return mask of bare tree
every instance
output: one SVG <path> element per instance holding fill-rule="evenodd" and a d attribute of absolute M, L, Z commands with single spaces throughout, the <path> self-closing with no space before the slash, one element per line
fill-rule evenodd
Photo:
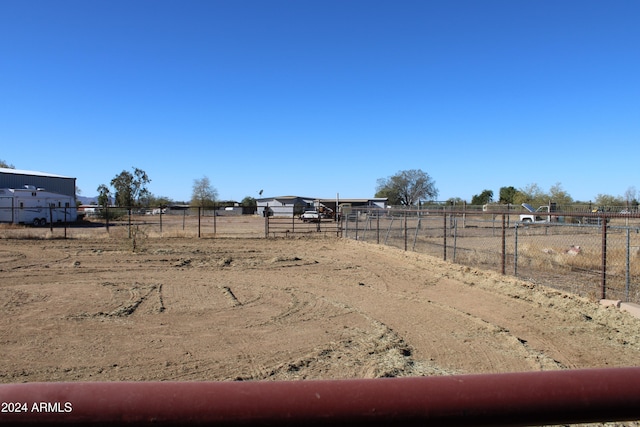
<path fill-rule="evenodd" d="M 194 205 L 205 207 L 209 207 L 213 206 L 218 196 L 217 190 L 212 186 L 208 176 L 204 176 L 200 179 L 195 179 L 193 184 L 193 188 L 191 202 Z"/>
<path fill-rule="evenodd" d="M 625 200 L 627 208 L 634 206 L 638 204 L 636 187 L 632 186 L 625 191 Z"/>

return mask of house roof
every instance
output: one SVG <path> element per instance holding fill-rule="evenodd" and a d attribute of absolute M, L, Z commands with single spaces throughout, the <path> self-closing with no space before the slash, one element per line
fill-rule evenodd
<path fill-rule="evenodd" d="M 386 201 L 389 199 L 387 198 L 359 198 L 355 199 L 351 198 L 340 198 L 337 200 L 341 203 L 365 203 L 371 201 Z M 323 202 L 335 202 L 337 198 L 321 198 L 316 200 Z"/>
<path fill-rule="evenodd" d="M 275 197 L 267 197 L 256 199 L 256 201 L 261 202 L 272 200 L 292 201 L 297 199 L 317 201 L 323 203 L 329 202 L 331 203 L 336 201 L 336 198 L 319 198 L 315 197 L 293 196 L 277 196 Z M 337 200 L 341 203 L 366 203 L 371 201 L 378 202 L 386 202 L 389 198 L 340 198 Z"/>
<path fill-rule="evenodd" d="M 312 197 L 294 196 L 278 196 L 274 197 L 267 197 L 256 199 L 257 201 L 278 200 L 293 200 L 298 199 L 311 200 L 315 200 L 317 199 Z"/>

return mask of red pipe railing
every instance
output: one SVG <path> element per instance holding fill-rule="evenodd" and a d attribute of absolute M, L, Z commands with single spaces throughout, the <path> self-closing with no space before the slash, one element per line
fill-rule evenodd
<path fill-rule="evenodd" d="M 64 424 L 69 425 L 297 425 L 378 425 L 401 424 L 405 426 L 418 424 L 477 425 L 532 425 L 634 420 L 640 419 L 640 368 L 617 368 L 611 369 L 574 370 L 500 374 L 358 380 L 222 382 L 147 382 L 73 383 L 32 383 L 0 385 L 0 425 Z"/>

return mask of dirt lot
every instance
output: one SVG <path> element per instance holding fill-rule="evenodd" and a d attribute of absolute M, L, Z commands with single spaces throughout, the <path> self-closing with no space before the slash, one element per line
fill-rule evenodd
<path fill-rule="evenodd" d="M 135 253 L 127 239 L 99 236 L 68 239 L 0 239 L 0 382 L 65 381 L 319 379 L 483 373 L 640 365 L 640 319 L 591 301 L 493 273 L 444 262 L 428 256 L 345 239 L 323 238 L 253 239 L 140 238 Z"/>

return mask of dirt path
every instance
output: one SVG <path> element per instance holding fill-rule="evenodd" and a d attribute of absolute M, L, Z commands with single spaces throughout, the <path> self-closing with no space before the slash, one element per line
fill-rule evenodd
<path fill-rule="evenodd" d="M 164 380 L 220 380 L 342 378 L 497 372 L 640 365 L 640 320 L 593 302 L 491 273 L 446 263 L 427 256 L 349 240 L 327 239 L 145 239 L 136 254 L 121 240 L 103 238 L 66 240 L 0 240 L 0 382 L 47 381 Z"/>

